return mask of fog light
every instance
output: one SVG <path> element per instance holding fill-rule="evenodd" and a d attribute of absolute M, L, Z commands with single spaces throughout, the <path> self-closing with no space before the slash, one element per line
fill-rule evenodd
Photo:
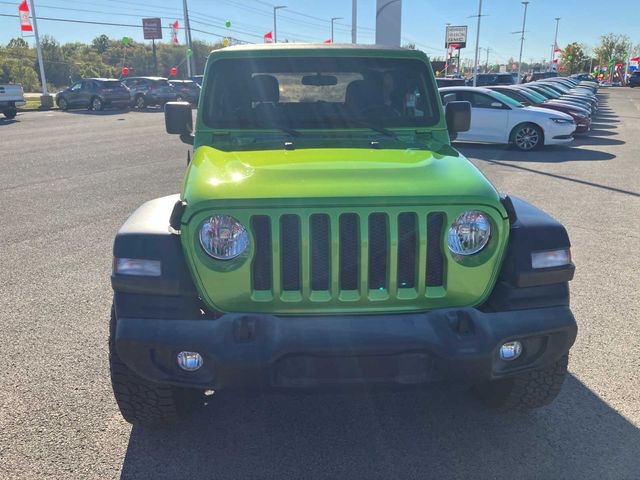
<path fill-rule="evenodd" d="M 186 371 L 195 371 L 199 369 L 203 364 L 203 358 L 199 353 L 195 352 L 181 351 L 177 356 L 177 362 L 180 368 Z"/>
<path fill-rule="evenodd" d="M 509 361 L 517 359 L 521 355 L 522 351 L 522 346 L 521 342 L 517 341 L 510 341 L 512 342 L 507 342 L 500 347 L 500 352 L 499 352 L 501 360 Z"/>

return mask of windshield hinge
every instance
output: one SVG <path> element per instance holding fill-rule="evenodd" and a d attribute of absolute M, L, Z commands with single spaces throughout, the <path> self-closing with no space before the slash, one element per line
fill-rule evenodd
<path fill-rule="evenodd" d="M 175 203 L 169 221 L 169 227 L 170 232 L 176 234 L 180 234 L 181 223 L 181 219 L 187 205 L 185 201 L 180 200 Z"/>

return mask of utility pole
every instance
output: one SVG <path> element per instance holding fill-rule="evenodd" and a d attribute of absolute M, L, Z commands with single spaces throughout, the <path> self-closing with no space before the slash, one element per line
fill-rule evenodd
<path fill-rule="evenodd" d="M 183 0 L 183 9 L 185 28 L 185 40 L 188 49 L 192 52 L 192 43 L 190 27 L 189 21 L 188 12 L 187 0 Z M 193 69 L 191 55 L 187 55 L 186 59 L 188 76 L 190 79 L 193 75 Z"/>
<path fill-rule="evenodd" d="M 477 78 L 478 62 L 479 46 L 480 28 L 482 13 L 482 0 L 479 0 L 478 16 L 477 23 L 476 39 L 474 63 L 473 80 L 473 87 L 477 87 Z"/>
<path fill-rule="evenodd" d="M 278 9 L 282 9 L 287 8 L 287 6 L 281 5 L 277 6 L 273 6 L 273 31 L 274 43 L 277 43 L 277 26 L 276 13 Z"/>
<path fill-rule="evenodd" d="M 351 42 L 354 44 L 358 43 L 357 42 L 357 0 L 352 0 L 352 29 L 351 34 L 352 38 Z"/>
<path fill-rule="evenodd" d="M 331 43 L 335 42 L 334 41 L 334 21 L 337 20 L 343 19 L 343 17 L 332 17 L 331 20 Z"/>
<path fill-rule="evenodd" d="M 445 51 L 445 69 L 444 76 L 446 77 L 448 72 L 449 56 L 450 47 L 447 45 L 447 33 L 448 27 L 452 24 L 450 23 L 446 23 L 445 34 L 445 46 L 446 44 Z"/>
<path fill-rule="evenodd" d="M 521 68 L 523 48 L 523 45 L 525 37 L 525 28 L 526 22 L 527 8 L 530 0 L 525 0 L 521 2 L 524 6 L 524 12 L 522 29 L 521 36 L 521 41 L 519 58 L 518 65 L 518 82 L 520 81 L 521 75 Z"/>
<path fill-rule="evenodd" d="M 561 18 L 562 17 L 557 17 L 555 18 L 556 24 L 555 35 L 553 44 L 552 49 L 550 65 L 549 71 L 553 70 L 553 62 L 555 55 L 555 51 L 557 48 L 557 39 L 559 26 L 559 22 Z"/>
<path fill-rule="evenodd" d="M 41 48 L 38 31 L 36 13 L 34 2 L 34 0 L 30 0 L 30 4 L 33 22 L 33 28 L 36 44 L 38 61 L 42 86 L 41 106 L 46 109 L 51 108 L 53 104 L 51 95 L 50 97 L 47 87 L 45 72 Z"/>

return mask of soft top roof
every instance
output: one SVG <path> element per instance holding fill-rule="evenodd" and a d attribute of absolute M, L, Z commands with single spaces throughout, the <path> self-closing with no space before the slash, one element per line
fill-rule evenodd
<path fill-rule="evenodd" d="M 307 55 L 312 56 L 352 56 L 412 58 L 426 59 L 426 54 L 419 50 L 414 50 L 405 48 L 382 45 L 342 44 L 323 43 L 274 43 L 269 44 L 255 44 L 239 45 L 213 50 L 210 56 L 217 57 L 240 57 L 263 56 L 268 57 L 284 55 L 289 55 L 298 57 Z"/>

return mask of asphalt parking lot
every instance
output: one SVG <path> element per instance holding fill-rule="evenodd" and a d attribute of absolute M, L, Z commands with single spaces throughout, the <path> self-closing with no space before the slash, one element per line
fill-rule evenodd
<path fill-rule="evenodd" d="M 572 287 L 572 305 L 580 330 L 569 363 L 570 374 L 555 404 L 528 414 L 501 415 L 484 409 L 469 392 L 453 388 L 433 388 L 426 391 L 306 396 L 273 395 L 238 399 L 215 397 L 188 422 L 167 430 L 134 429 L 121 418 L 112 395 L 107 364 L 107 336 L 111 291 L 109 279 L 113 236 L 126 217 L 144 201 L 180 190 L 188 147 L 164 132 L 163 115 L 157 110 L 142 112 L 37 112 L 20 114 L 15 121 L 0 120 L 1 255 L 0 286 L 0 479 L 63 478 L 232 478 L 400 478 L 639 479 L 640 475 L 640 261 L 640 89 L 601 89 L 601 111 L 591 135 L 577 140 L 574 145 L 523 153 L 500 146 L 457 144 L 500 190 L 522 197 L 558 218 L 569 229 L 577 271 Z"/>

